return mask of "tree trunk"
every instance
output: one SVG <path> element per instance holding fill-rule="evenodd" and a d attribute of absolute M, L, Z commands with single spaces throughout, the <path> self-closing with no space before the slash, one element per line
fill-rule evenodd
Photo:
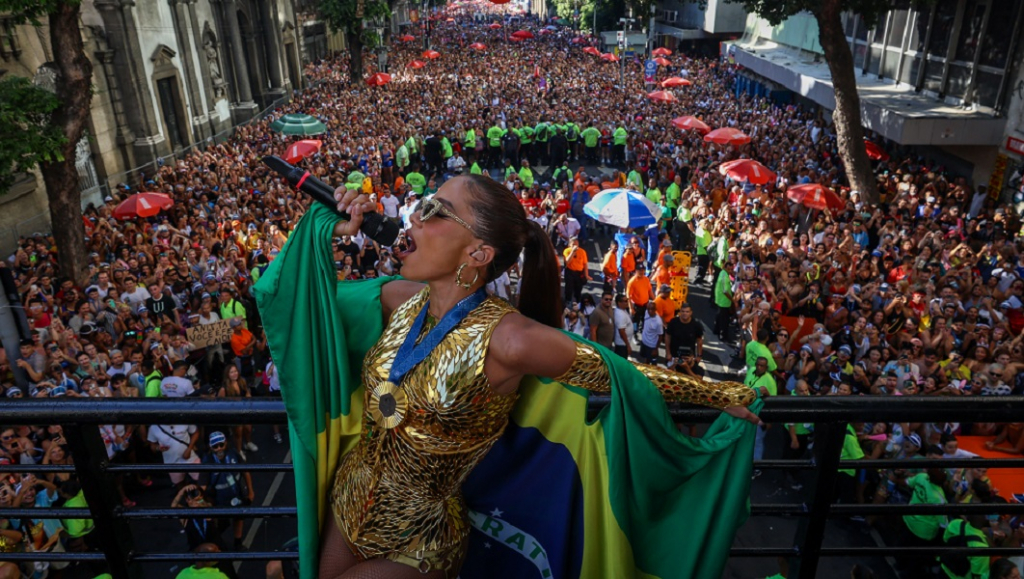
<path fill-rule="evenodd" d="M 49 17 L 50 39 L 58 75 L 56 90 L 62 106 L 53 113 L 53 124 L 61 128 L 67 141 L 62 150 L 63 160 L 41 164 L 40 168 L 46 185 L 53 232 L 57 247 L 60 273 L 80 283 L 84 281 L 86 262 L 81 204 L 81 196 L 75 162 L 77 144 L 83 136 L 90 113 L 92 66 L 85 54 L 79 23 L 79 3 L 60 1 Z"/>
<path fill-rule="evenodd" d="M 363 45 L 360 33 L 347 30 L 346 35 L 347 42 L 350 54 L 350 79 L 353 84 L 359 86 L 363 81 Z"/>
<path fill-rule="evenodd" d="M 833 116 L 839 152 L 851 189 L 859 191 L 862 200 L 868 203 L 877 203 L 879 198 L 869 159 L 865 151 L 859 96 L 857 90 L 853 56 L 842 29 L 840 0 L 823 0 L 815 14 L 819 29 L 819 41 L 830 70 L 835 94 L 836 105 Z"/>

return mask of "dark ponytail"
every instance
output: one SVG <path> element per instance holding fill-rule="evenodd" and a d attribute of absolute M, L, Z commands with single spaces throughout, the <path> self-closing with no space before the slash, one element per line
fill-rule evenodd
<path fill-rule="evenodd" d="M 549 237 L 538 223 L 528 220 L 528 236 L 524 249 L 524 263 L 520 279 L 519 309 L 522 314 L 541 323 L 557 328 L 561 328 L 562 306 L 560 287 L 559 263 L 556 252 Z"/>
<path fill-rule="evenodd" d="M 556 252 L 549 238 L 539 224 L 529 220 L 519 200 L 504 186 L 490 178 L 479 175 L 471 175 L 458 178 L 466 180 L 470 197 L 470 205 L 475 217 L 475 229 L 478 237 L 495 249 L 495 255 L 485 277 L 489 283 L 509 269 L 516 261 L 521 253 L 525 253 L 524 267 L 521 273 L 519 309 L 521 313 L 541 323 L 557 328 L 561 328 L 562 305 L 561 300 L 559 266 Z"/>

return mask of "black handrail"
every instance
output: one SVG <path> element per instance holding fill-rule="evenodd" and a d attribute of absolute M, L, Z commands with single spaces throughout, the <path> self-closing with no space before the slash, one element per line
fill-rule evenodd
<path fill-rule="evenodd" d="M 296 507 L 170 508 L 126 508 L 121 506 L 111 481 L 114 474 L 137 472 L 180 472 L 213 471 L 286 472 L 293 469 L 289 464 L 209 465 L 109 464 L 97 424 L 281 424 L 287 419 L 282 401 L 266 399 L 214 400 L 186 399 L 70 400 L 32 399 L 0 402 L 0 420 L 8 425 L 62 424 L 74 465 L 1 465 L 0 473 L 15 472 L 57 473 L 77 472 L 89 509 L 58 508 L 44 510 L 52 518 L 93 518 L 102 553 L 45 553 L 33 552 L 4 554 L 4 561 L 107 561 L 114 579 L 142 579 L 141 563 L 210 560 L 296 560 L 297 553 L 281 551 L 224 552 L 207 554 L 138 552 L 134 547 L 127 521 L 134 519 L 160 519 L 196 516 L 225 518 L 296 517 Z M 860 515 L 957 514 L 1024 514 L 1024 504 L 872 505 L 832 504 L 832 493 L 840 468 L 919 468 L 925 465 L 946 468 L 981 466 L 992 468 L 1024 468 L 1024 459 L 988 459 L 876 460 L 841 461 L 839 456 L 848 421 L 863 421 L 960 422 L 1009 422 L 1021 419 L 1024 397 L 900 398 L 858 397 L 775 397 L 768 399 L 760 417 L 767 422 L 815 423 L 815 445 L 812 459 L 755 461 L 754 467 L 763 469 L 808 470 L 813 478 L 807 503 L 751 505 L 751 515 L 797 517 L 798 529 L 793 547 L 734 547 L 729 554 L 735 557 L 790 557 L 791 577 L 814 578 L 820 557 L 916 555 L 932 555 L 952 550 L 948 548 L 862 547 L 822 547 L 827 518 Z M 720 414 L 716 410 L 670 404 L 670 413 L 678 422 L 708 422 Z M 40 517 L 42 508 L 0 508 L 0 518 Z M 967 554 L 1024 555 L 1024 549 L 956 548 Z M 609 400 L 605 397 L 591 396 L 588 414 L 595 417 Z"/>

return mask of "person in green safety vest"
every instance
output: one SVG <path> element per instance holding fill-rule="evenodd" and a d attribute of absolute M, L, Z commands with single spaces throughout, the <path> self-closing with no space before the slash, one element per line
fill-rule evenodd
<path fill-rule="evenodd" d="M 643 177 L 639 166 L 635 166 L 627 175 L 627 186 L 630 186 L 637 191 L 643 191 Z"/>
<path fill-rule="evenodd" d="M 662 193 L 659 187 L 658 187 L 656 179 L 652 177 L 649 179 L 648 188 L 645 195 L 648 200 L 657 205 L 661 203 L 662 199 Z"/>
<path fill-rule="evenodd" d="M 628 137 L 628 132 L 623 126 L 619 125 L 614 131 L 612 135 L 613 141 L 613 155 L 612 162 L 615 164 L 624 166 L 626 162 L 625 157 L 625 149 Z"/>
<path fill-rule="evenodd" d="M 463 141 L 466 153 L 476 151 L 477 139 L 476 130 L 471 127 L 466 129 Z"/>
<path fill-rule="evenodd" d="M 667 203 L 670 208 L 674 210 L 679 208 L 681 197 L 681 175 L 676 175 L 673 181 L 666 189 L 665 194 L 667 198 Z"/>
<path fill-rule="evenodd" d="M 518 173 L 520 180 L 527 189 L 533 186 L 535 179 L 533 171 L 531 170 L 529 161 L 524 158 L 521 162 L 522 166 Z"/>
<path fill-rule="evenodd" d="M 482 175 L 483 171 L 477 159 L 475 154 L 469 154 L 470 168 L 470 174 L 477 175 Z"/>
<path fill-rule="evenodd" d="M 573 162 L 577 161 L 579 157 L 579 145 L 580 129 L 578 125 L 570 121 L 564 121 L 566 137 L 568 144 L 569 160 Z"/>
<path fill-rule="evenodd" d="M 412 160 L 418 160 L 420 157 L 420 151 L 419 140 L 418 136 L 414 135 L 408 138 L 405 143 L 409 153 Z"/>
<path fill-rule="evenodd" d="M 713 237 L 709 227 L 709 220 L 705 218 L 699 221 L 695 232 L 695 240 L 698 268 L 695 283 L 701 283 L 711 280 L 707 277 L 710 270 L 710 264 L 709 247 L 713 241 Z"/>
<path fill-rule="evenodd" d="M 489 155 L 487 164 L 491 169 L 501 167 L 502 152 L 501 147 L 501 138 L 505 132 L 497 123 L 488 128 L 486 135 Z"/>
<path fill-rule="evenodd" d="M 572 182 L 573 178 L 573 171 L 568 167 L 569 160 L 564 160 L 561 166 L 555 169 L 553 173 L 553 181 L 556 187 L 560 186 L 564 182 Z"/>
<path fill-rule="evenodd" d="M 163 377 L 160 371 L 156 369 L 154 360 L 147 358 L 142 361 L 140 366 L 143 374 L 145 376 L 144 383 L 144 396 L 147 398 L 154 398 L 161 397 L 161 392 L 160 385 Z"/>
<path fill-rule="evenodd" d="M 507 181 L 512 178 L 518 175 L 516 168 L 512 164 L 512 159 L 505 159 L 505 165 L 503 174 L 504 176 L 504 180 Z"/>
<path fill-rule="evenodd" d="M 858 492 L 857 473 L 856 469 L 840 469 L 836 487 L 839 502 L 846 504 L 853 504 L 864 501 L 855 500 Z M 861 460 L 865 455 L 855 429 L 853 425 L 848 423 L 841 453 L 841 460 Z M 863 520 L 863 517 L 857 517 L 853 520 Z"/>
<path fill-rule="evenodd" d="M 945 469 L 932 467 L 921 473 L 907 477 L 904 473 L 898 474 L 896 484 L 909 489 L 912 493 L 909 505 L 924 504 L 936 505 L 947 504 L 945 489 L 948 477 Z M 904 524 L 902 546 L 912 547 L 939 546 L 942 541 L 943 530 L 948 523 L 946 515 L 924 514 L 902 516 Z M 897 568 L 901 568 L 913 573 L 915 569 L 929 569 L 935 562 L 934 556 L 908 554 L 897 558 Z"/>
<path fill-rule="evenodd" d="M 596 164 L 598 161 L 598 146 L 601 135 L 600 130 L 596 128 L 591 121 L 581 133 L 583 139 L 585 152 L 585 162 L 589 164 Z"/>
<path fill-rule="evenodd" d="M 986 556 L 970 556 L 948 553 L 939 556 L 940 568 L 948 579 L 988 579 L 990 571 L 990 558 Z M 943 544 L 948 547 L 961 547 L 984 548 L 989 546 L 986 534 L 961 517 L 950 522 L 943 534 Z"/>
<path fill-rule="evenodd" d="M 61 523 L 67 535 L 65 546 L 67 551 L 80 552 L 89 550 L 88 545 L 90 539 L 89 535 L 95 530 L 94 519 L 86 518 L 84 519 L 61 519 Z M 88 504 L 85 498 L 79 482 L 72 478 L 63 482 L 58 489 L 58 494 L 65 499 L 64 508 L 88 508 Z"/>
<path fill-rule="evenodd" d="M 410 163 L 410 157 L 408 149 L 404 142 L 402 142 L 396 139 L 396 146 L 395 163 L 398 168 L 399 175 L 403 177 L 405 176 L 407 169 Z"/>
<path fill-rule="evenodd" d="M 176 575 L 176 579 L 230 579 L 218 567 L 218 561 L 204 561 L 196 561 L 192 566 L 185 568 Z M 221 549 L 212 543 L 202 543 L 194 549 L 194 553 L 219 553 Z"/>
<path fill-rule="evenodd" d="M 531 164 L 537 162 L 533 155 L 532 145 L 534 140 L 534 128 L 521 121 L 519 122 L 523 125 L 519 128 L 520 144 L 520 149 L 519 158 L 523 160 L 530 160 Z"/>
<path fill-rule="evenodd" d="M 552 128 L 546 121 L 543 115 L 540 121 L 534 129 L 535 153 L 536 160 L 542 164 L 548 162 L 548 142 L 551 135 Z"/>
<path fill-rule="evenodd" d="M 675 212 L 675 226 L 674 228 L 675 240 L 674 246 L 679 248 L 680 251 L 693 251 L 694 247 L 694 230 L 693 213 L 689 206 L 691 201 L 687 200 L 681 201 Z M 666 196 L 670 195 L 667 191 Z M 669 186 L 670 191 L 672 186 Z"/>
<path fill-rule="evenodd" d="M 418 163 L 414 163 L 410 172 L 406 175 L 405 180 L 413 189 L 416 193 L 422 196 L 425 187 L 427 183 L 426 177 L 420 172 L 420 168 Z"/>
<path fill-rule="evenodd" d="M 733 264 L 727 262 L 724 267 L 720 270 L 715 283 L 714 290 L 714 303 L 717 308 L 714 329 L 716 335 L 723 341 L 728 342 L 729 333 L 732 313 L 733 297 L 731 274 L 733 268 Z"/>
<path fill-rule="evenodd" d="M 441 134 L 442 156 L 445 163 L 444 166 L 447 166 L 447 160 L 453 156 L 453 148 L 451 143 L 447 137 L 446 131 L 442 130 Z"/>
<path fill-rule="evenodd" d="M 801 459 L 807 449 L 813 425 L 809 423 L 787 423 L 783 425 L 787 434 L 783 448 L 783 459 L 788 460 Z M 805 380 L 798 380 L 791 395 L 803 397 L 810 396 L 810 386 Z M 802 486 L 791 471 L 786 471 L 784 478 L 788 486 L 795 490 L 801 490 Z"/>

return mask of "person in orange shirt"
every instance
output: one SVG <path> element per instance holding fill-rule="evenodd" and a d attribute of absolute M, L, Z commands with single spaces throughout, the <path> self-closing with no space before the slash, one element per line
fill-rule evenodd
<path fill-rule="evenodd" d="M 712 211 L 717 214 L 723 202 L 727 199 L 728 193 L 721 182 L 722 181 L 716 181 L 714 187 L 711 192 Z"/>
<path fill-rule="evenodd" d="M 617 284 L 619 279 L 618 258 L 618 243 L 612 240 L 609 249 L 604 257 L 602 267 L 602 272 L 604 276 L 604 290 L 614 293 L 617 291 Z"/>
<path fill-rule="evenodd" d="M 562 252 L 565 259 L 564 276 L 564 304 L 572 302 L 579 303 L 582 297 L 583 287 L 590 278 L 588 267 L 588 258 L 584 249 L 579 246 L 579 238 L 574 236 L 570 239 L 569 246 Z"/>
<path fill-rule="evenodd" d="M 629 306 L 631 315 L 635 328 L 642 328 L 647 303 L 655 298 L 650 279 L 646 276 L 646 269 L 643 261 L 636 264 L 636 273 L 629 281 L 627 285 L 627 296 L 629 299 Z"/>
<path fill-rule="evenodd" d="M 636 267 L 636 260 L 633 252 L 627 247 L 624 251 L 620 263 L 621 279 L 627 284 L 634 274 Z"/>
<path fill-rule="evenodd" d="M 655 303 L 656 311 L 666 325 L 670 322 L 675 315 L 679 307 L 677 303 L 670 297 L 671 289 L 669 285 L 660 285 L 658 295 L 655 299 Z"/>
<path fill-rule="evenodd" d="M 662 242 L 657 256 L 656 263 L 658 265 L 664 267 L 666 266 L 666 256 L 672 257 L 672 251 L 671 240 L 666 237 Z"/>
<path fill-rule="evenodd" d="M 671 285 L 672 276 L 670 270 L 674 262 L 674 256 L 670 254 L 666 254 L 659 259 L 656 263 L 655 268 L 651 276 L 652 284 L 656 287 L 667 286 Z"/>

